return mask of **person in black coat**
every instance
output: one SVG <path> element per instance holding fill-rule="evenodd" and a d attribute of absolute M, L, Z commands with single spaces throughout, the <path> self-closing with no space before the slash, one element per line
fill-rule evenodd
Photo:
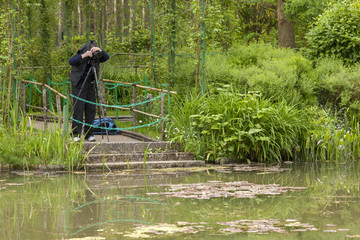
<path fill-rule="evenodd" d="M 83 101 L 73 97 L 73 117 L 76 121 L 72 120 L 72 136 L 74 137 L 74 141 L 79 141 L 81 136 L 82 129 L 83 116 L 85 112 L 85 123 L 84 130 L 85 140 L 90 141 L 95 141 L 92 131 L 92 128 L 85 124 L 93 124 L 96 112 L 96 105 L 88 102 L 96 102 L 95 87 L 95 77 L 93 71 L 89 71 L 93 63 L 95 66 L 97 76 L 98 76 L 100 63 L 106 62 L 109 58 L 109 55 L 102 49 L 96 46 L 95 41 L 91 40 L 78 50 L 76 54 L 68 61 L 71 66 L 70 81 L 72 85 L 72 95 L 87 101 Z"/>

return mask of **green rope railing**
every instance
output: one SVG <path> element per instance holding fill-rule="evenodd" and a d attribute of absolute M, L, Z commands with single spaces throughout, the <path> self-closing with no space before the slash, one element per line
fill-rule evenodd
<path fill-rule="evenodd" d="M 78 100 L 82 101 L 86 103 L 93 104 L 97 106 L 113 108 L 116 107 L 126 108 L 129 107 L 133 107 L 148 103 L 156 100 L 169 93 L 165 93 L 158 96 L 148 100 L 141 102 L 133 104 L 121 105 L 111 105 L 99 103 L 94 102 L 83 99 L 74 95 L 70 94 L 70 96 Z"/>
<path fill-rule="evenodd" d="M 156 121 L 141 125 L 134 124 L 134 126 L 121 128 L 120 127 L 112 128 L 104 127 L 86 123 L 82 121 L 77 120 L 68 115 L 67 111 L 65 119 L 65 124 L 68 124 L 69 120 L 91 127 L 100 129 L 105 130 L 134 130 L 141 128 L 147 127 L 158 124 L 163 121 L 170 118 L 170 92 L 163 92 L 159 95 L 150 99 L 146 99 L 147 88 L 145 91 L 145 101 L 130 104 L 120 105 L 119 106 L 118 101 L 117 90 L 116 93 L 116 104 L 114 105 L 99 103 L 87 100 L 79 97 L 72 94 L 68 94 L 73 98 L 82 101 L 86 103 L 102 107 L 112 108 L 116 108 L 117 111 L 122 108 L 129 108 L 124 110 L 136 111 L 131 109 L 137 106 L 143 105 L 145 111 L 148 103 L 155 101 L 162 98 L 168 94 L 168 114 L 159 116 L 151 115 L 148 116 L 159 118 Z M 125 87 L 133 86 L 144 81 L 147 86 L 147 80 L 145 76 L 145 79 L 141 81 L 135 82 L 130 85 L 119 83 L 105 83 L 105 89 L 112 90 L 120 86 L 127 86 Z M 49 85 L 56 86 L 63 86 L 63 92 L 66 96 L 66 85 L 71 83 L 64 78 L 62 82 L 51 82 L 49 79 Z M 30 101 L 32 101 L 32 92 L 31 94 L 32 85 L 35 85 L 36 90 L 41 94 L 44 92 L 38 88 L 37 84 L 28 83 L 25 87 L 28 87 L 30 84 Z M 63 105 L 65 110 L 66 110 L 69 104 L 69 99 L 64 99 Z M 47 95 L 51 97 L 49 97 L 48 102 L 49 106 L 52 106 L 52 98 L 50 94 Z M 164 87 L 169 87 L 169 84 L 160 84 Z M 33 78 L 31 78 L 31 82 L 35 82 Z"/>
<path fill-rule="evenodd" d="M 80 121 L 72 118 L 69 119 L 71 120 L 78 123 L 83 124 L 86 126 L 91 127 L 95 127 L 99 129 L 106 130 L 128 130 L 141 128 L 151 126 L 157 124 L 166 119 L 168 118 L 166 116 L 165 118 L 159 119 L 157 121 L 146 124 L 135 126 L 123 128 L 118 128 L 120 127 L 114 128 L 109 128 L 105 127 L 97 126 Z"/>

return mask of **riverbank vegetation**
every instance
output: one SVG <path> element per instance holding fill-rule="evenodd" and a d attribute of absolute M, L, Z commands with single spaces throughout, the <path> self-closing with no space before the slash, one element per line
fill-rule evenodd
<path fill-rule="evenodd" d="M 328 58 L 319 59 L 316 63 L 289 49 L 280 49 L 264 44 L 255 44 L 247 46 L 234 46 L 227 55 L 211 57 L 208 61 L 209 83 L 213 87 L 206 95 L 200 94 L 189 94 L 185 97 L 178 98 L 176 107 L 173 113 L 173 129 L 175 133 L 174 139 L 183 142 L 186 150 L 197 152 L 199 158 L 214 161 L 226 160 L 237 161 L 283 161 L 290 160 L 313 161 L 351 161 L 359 158 L 359 137 L 358 118 L 359 110 L 358 99 L 359 93 L 358 82 L 360 71 L 359 65 L 347 66 L 338 59 Z"/>
<path fill-rule="evenodd" d="M 82 147 L 82 141 L 77 143 L 71 141 L 69 134 L 65 134 L 58 124 L 54 124 L 54 127 L 49 128 L 45 131 L 35 128 L 34 125 L 30 117 L 22 117 L 16 118 L 13 110 L 11 113 L 12 124 L 10 125 L 0 127 L 0 163 L 7 164 L 11 164 L 15 166 L 20 166 L 25 170 L 29 170 L 32 165 L 56 165 L 65 167 L 68 170 L 72 170 L 80 168 L 83 166 L 85 153 Z"/>
<path fill-rule="evenodd" d="M 39 2 L 29 1 L 2 1 L 3 7 L 0 13 L 0 57 L 4 64 L 0 66 L 1 93 L 0 104 L 0 143 L 1 163 L 28 164 L 58 164 L 77 167 L 81 165 L 81 145 L 68 144 L 69 136 L 58 129 L 44 133 L 34 129 L 27 117 L 22 117 L 20 98 L 24 95 L 29 105 L 40 107 L 43 102 L 43 92 L 39 87 L 27 84 L 27 93 L 20 92 L 20 80 L 28 80 L 46 84 L 64 95 L 69 95 L 70 86 L 67 80 L 70 68 L 66 60 L 89 39 L 93 39 L 112 56 L 99 72 L 102 78 L 173 90 L 179 94 L 171 96 L 166 140 L 181 142 L 185 150 L 195 152 L 197 158 L 211 162 L 244 162 L 259 161 L 264 162 L 301 161 L 353 161 L 359 158 L 359 107 L 360 93 L 359 37 L 360 2 L 344 0 L 299 1 L 261 0 L 239 2 L 234 0 L 150 1 L 107 1 L 103 3 L 96 2 L 43 0 Z M 107 104 L 128 104 L 133 101 L 132 88 L 123 86 L 107 86 L 104 90 Z M 159 115 L 161 107 L 158 101 L 140 108 L 154 115 Z M 160 135 L 160 123 L 151 127 L 151 136 Z M 148 92 L 141 89 L 136 101 L 142 101 L 147 98 Z M 155 121 L 150 117 L 138 117 L 144 125 Z M 55 102 L 55 96 L 48 95 L 49 100 Z"/>

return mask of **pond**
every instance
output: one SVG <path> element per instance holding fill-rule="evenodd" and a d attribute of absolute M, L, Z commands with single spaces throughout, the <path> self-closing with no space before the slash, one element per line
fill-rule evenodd
<path fill-rule="evenodd" d="M 105 173 L 43 174 L 21 172 L 0 175 L 0 239 L 82 239 L 87 240 L 116 239 L 261 239 L 335 239 L 360 238 L 360 164 L 308 164 L 290 164 L 282 166 L 244 165 L 210 166 L 199 169 L 178 169 L 145 171 L 129 171 Z"/>

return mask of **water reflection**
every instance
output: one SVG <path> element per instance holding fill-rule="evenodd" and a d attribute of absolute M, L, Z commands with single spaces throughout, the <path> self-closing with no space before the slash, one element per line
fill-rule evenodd
<path fill-rule="evenodd" d="M 239 165 L 229 168 L 217 167 L 205 170 L 195 169 L 188 171 L 177 171 L 127 172 L 89 175 L 83 174 L 44 176 L 34 176 L 0 175 L 0 239 L 66 239 L 92 237 L 107 239 L 141 239 L 148 237 L 166 239 L 225 239 L 254 238 L 261 234 L 262 238 L 275 239 L 309 238 L 324 239 L 336 239 L 360 235 L 360 230 L 356 227 L 360 224 L 359 183 L 359 164 L 345 165 L 313 164 L 294 164 L 284 172 L 262 167 L 243 172 Z M 277 195 L 260 194 L 253 198 L 220 197 L 208 199 L 170 197 L 165 194 L 151 195 L 147 193 L 163 193 L 169 191 L 172 185 L 205 183 L 214 181 L 223 183 L 245 181 L 255 184 L 277 184 L 283 187 L 307 187 L 301 192 L 288 192 Z"/>

